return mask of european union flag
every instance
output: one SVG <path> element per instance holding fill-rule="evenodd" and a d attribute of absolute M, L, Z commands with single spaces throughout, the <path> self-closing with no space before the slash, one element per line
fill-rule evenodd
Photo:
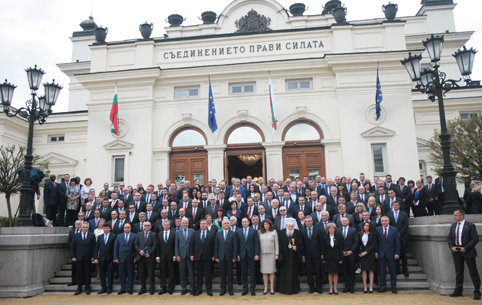
<path fill-rule="evenodd" d="M 210 80 L 209 78 L 209 97 L 208 116 L 208 124 L 213 133 L 217 130 L 216 115 L 215 117 L 216 112 L 215 108 Z"/>
<path fill-rule="evenodd" d="M 383 100 L 383 99 L 380 82 L 379 80 L 378 65 L 377 67 L 377 73 L 376 92 L 376 119 L 377 121 L 380 117 L 381 113 L 381 109 L 380 105 Z"/>

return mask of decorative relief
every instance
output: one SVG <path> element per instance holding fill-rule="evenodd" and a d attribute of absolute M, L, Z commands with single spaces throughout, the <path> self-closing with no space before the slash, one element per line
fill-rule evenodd
<path fill-rule="evenodd" d="M 127 123 L 124 119 L 118 119 L 118 136 L 114 136 L 116 135 L 112 133 L 110 134 L 115 138 L 120 138 L 124 137 L 127 133 L 129 129 L 129 127 Z"/>
<path fill-rule="evenodd" d="M 386 119 L 387 116 L 384 107 L 381 106 L 380 118 L 377 121 L 376 116 L 376 106 L 374 105 L 370 105 L 366 110 L 365 114 L 366 118 L 367 121 L 374 125 L 379 125 L 383 123 Z"/>
<path fill-rule="evenodd" d="M 258 14 L 253 8 L 245 16 L 240 18 L 240 19 L 235 21 L 235 24 L 238 29 L 236 32 L 255 32 L 272 31 L 269 27 L 271 19 L 262 15 Z"/>

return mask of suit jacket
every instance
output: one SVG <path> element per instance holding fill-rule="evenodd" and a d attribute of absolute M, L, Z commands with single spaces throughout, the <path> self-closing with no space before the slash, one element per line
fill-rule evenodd
<path fill-rule="evenodd" d="M 477 255 L 476 249 L 475 247 L 478 242 L 478 236 L 475 224 L 468 222 L 466 219 L 462 231 L 462 244 L 461 246 L 465 248 L 466 252 L 461 255 L 468 257 L 476 257 Z M 452 224 L 450 229 L 449 234 L 447 239 L 449 247 L 451 248 L 456 246 L 456 229 L 458 224 L 457 222 Z M 456 255 L 453 251 L 451 255 Z"/>
<path fill-rule="evenodd" d="M 116 237 L 116 235 L 111 232 L 108 238 L 107 243 L 104 243 L 104 235 L 100 235 L 97 239 L 95 250 L 94 258 L 95 260 L 99 260 L 101 262 L 107 261 L 108 262 L 112 262 L 113 260 L 114 249 Z"/>
<path fill-rule="evenodd" d="M 164 221 L 169 221 L 170 223 L 170 227 L 171 231 L 173 229 L 175 225 L 174 221 L 168 218 L 167 219 L 163 221 L 163 219 L 161 218 L 155 222 L 152 227 L 152 230 L 156 232 L 157 233 L 163 232 L 164 230 L 163 225 Z"/>
<path fill-rule="evenodd" d="M 290 200 L 289 203 L 289 208 L 288 205 L 288 201 L 283 201 L 282 205 L 280 202 L 280 207 L 282 206 L 287 207 L 287 216 L 288 216 L 292 217 L 293 215 L 294 208 L 297 203 L 294 201 Z"/>
<path fill-rule="evenodd" d="M 98 220 L 96 225 L 96 221 L 95 218 L 91 218 L 93 219 L 89 220 L 89 232 L 93 234 L 95 229 L 97 229 L 98 224 Z M 99 219 L 100 221 L 100 218 Z"/>
<path fill-rule="evenodd" d="M 308 228 L 306 227 L 301 230 L 301 235 L 303 243 L 303 253 L 306 258 L 312 258 L 310 257 L 320 258 L 323 253 L 323 235 L 319 227 L 312 225 L 312 233 L 311 240 L 308 236 Z"/>
<path fill-rule="evenodd" d="M 389 226 L 387 238 L 385 241 L 384 234 L 384 226 L 380 226 L 376 228 L 377 238 L 377 249 L 376 253 L 378 253 L 379 258 L 394 259 L 394 254 L 400 255 L 400 241 L 398 231 L 395 227 Z"/>
<path fill-rule="evenodd" d="M 296 219 L 300 219 L 298 217 L 298 212 L 301 210 L 301 206 L 298 204 L 293 207 L 293 212 L 292 216 Z M 312 209 L 311 205 L 309 205 L 305 203 L 303 209 L 303 210 L 305 213 L 305 215 L 310 215 L 312 213 Z"/>
<path fill-rule="evenodd" d="M 344 227 L 342 226 L 337 228 L 337 232 L 338 230 L 338 234 L 343 240 L 343 245 L 344 251 L 350 251 L 354 254 L 356 254 L 357 249 L 358 245 L 358 233 L 356 229 L 352 227 L 349 226 L 347 231 L 346 238 L 344 238 L 343 231 Z"/>
<path fill-rule="evenodd" d="M 333 216 L 333 222 L 336 224 L 337 228 L 343 227 L 342 226 L 341 220 L 343 217 L 339 214 L 337 214 Z M 346 212 L 345 216 L 349 219 L 350 223 L 349 226 L 353 228 L 356 228 L 356 226 L 353 215 L 347 214 Z"/>
<path fill-rule="evenodd" d="M 177 218 L 179 218 L 179 213 L 177 208 L 174 212 L 174 216 L 173 214 L 173 210 L 169 209 L 168 216 L 169 219 L 174 220 Z"/>
<path fill-rule="evenodd" d="M 136 208 L 136 212 L 138 213 L 142 212 L 146 212 L 146 204 L 145 202 L 141 200 L 141 202 L 140 200 L 138 206 L 136 206 L 136 202 L 135 201 L 131 201 L 129 205 L 134 205 Z"/>
<path fill-rule="evenodd" d="M 160 231 L 157 236 L 158 240 L 157 255 L 161 260 L 171 260 L 171 262 L 175 255 L 175 245 L 176 233 L 175 229 L 171 229 L 169 232 L 169 236 L 167 242 L 167 244 L 164 240 L 164 230 Z"/>
<path fill-rule="evenodd" d="M 241 194 L 244 199 L 245 201 L 246 199 L 247 192 L 245 187 L 244 189 L 244 187 L 240 185 L 239 188 L 239 194 Z M 233 196 L 233 190 L 231 189 L 229 197 L 225 197 L 225 198 L 229 198 Z"/>
<path fill-rule="evenodd" d="M 102 218 L 106 220 L 107 222 L 111 220 L 111 213 L 113 209 L 109 206 L 105 209 L 105 211 L 103 214 L 102 212 L 104 209 L 104 207 L 102 207 L 100 208 L 101 214 L 100 218 Z"/>
<path fill-rule="evenodd" d="M 202 230 L 195 231 L 193 237 L 192 241 L 190 245 L 190 256 L 193 257 L 197 261 L 212 261 L 214 255 L 215 239 L 216 233 L 206 229 L 206 235 L 205 233 L 204 243 L 202 240 Z"/>
<path fill-rule="evenodd" d="M 388 190 L 394 190 L 396 186 L 396 184 L 392 182 L 391 183 L 387 183 L 386 186 L 386 190 L 388 195 Z"/>
<path fill-rule="evenodd" d="M 88 222 L 92 219 L 94 218 L 94 210 L 92 210 L 94 209 L 90 210 L 90 212 L 88 216 L 87 215 L 87 211 L 84 212 L 85 217 L 84 220 Z"/>
<path fill-rule="evenodd" d="M 59 195 L 59 204 L 66 204 L 67 200 L 66 193 L 67 188 L 65 183 L 59 183 L 58 186 L 57 190 Z"/>
<path fill-rule="evenodd" d="M 236 213 L 237 224 L 235 225 L 239 228 L 242 227 L 242 219 L 244 216 L 243 212 L 239 210 L 237 210 Z M 230 210 L 225 214 L 229 217 L 232 217 L 232 210 Z"/>
<path fill-rule="evenodd" d="M 377 235 L 375 234 L 369 234 L 368 236 L 368 240 L 366 245 L 367 246 L 363 245 L 362 239 L 362 235 L 359 234 L 358 245 L 358 250 L 360 251 L 359 253 L 365 252 L 369 253 L 376 252 L 376 248 L 377 244 L 376 245 L 377 239 Z"/>
<path fill-rule="evenodd" d="M 129 239 L 126 244 L 126 234 L 124 233 L 117 236 L 114 247 L 114 260 L 119 260 L 120 263 L 134 263 L 135 255 L 135 250 L 134 245 L 137 234 L 131 232 L 129 235 Z"/>
<path fill-rule="evenodd" d="M 136 253 L 136 260 L 138 261 L 143 257 L 150 260 L 154 259 L 157 252 L 156 253 L 157 247 L 157 234 L 151 230 L 148 234 L 147 241 L 145 239 L 145 232 L 144 232 L 137 234 L 135 241 L 134 246 Z M 145 252 L 144 256 L 141 256 L 140 251 L 145 249 L 144 253 Z M 149 258 L 145 257 L 145 254 L 149 254 L 150 256 Z M 149 247 L 152 249 L 147 249 L 147 247 Z"/>
<path fill-rule="evenodd" d="M 56 183 L 55 184 L 51 181 L 50 181 L 45 184 L 44 189 L 44 203 L 50 205 L 58 205 L 60 200 L 59 195 L 58 188 L 60 184 Z"/>
<path fill-rule="evenodd" d="M 221 205 L 215 204 L 213 209 L 211 205 L 210 205 L 205 209 L 204 210 L 204 216 L 209 215 L 211 215 L 213 219 L 216 218 L 216 214 L 218 209 L 223 207 L 219 206 Z"/>
<path fill-rule="evenodd" d="M 176 234 L 175 245 L 175 256 L 177 257 L 181 257 L 181 259 L 190 259 L 190 245 L 195 231 L 191 228 L 187 228 L 187 241 L 184 235 L 184 229 L 178 230 L 180 231 Z"/>
<path fill-rule="evenodd" d="M 222 230 L 217 232 L 215 242 L 215 259 L 219 259 L 219 261 L 229 260 L 233 259 L 237 259 L 238 249 L 238 244 L 237 240 L 236 233 L 228 229 L 226 240 L 224 240 L 224 230 Z"/>
<path fill-rule="evenodd" d="M 192 199 L 189 198 L 186 211 L 192 208 Z M 181 199 L 178 204 L 178 210 L 182 208 L 184 208 L 184 201 Z"/>
<path fill-rule="evenodd" d="M 129 220 L 130 223 L 134 224 L 139 222 L 139 214 L 140 213 L 136 212 L 134 214 L 134 218 L 133 216 L 131 220 L 130 213 L 127 213 L 127 217 L 126 220 Z"/>
<path fill-rule="evenodd" d="M 146 210 L 146 220 L 150 222 L 152 223 L 150 224 L 153 224 L 158 220 L 160 219 L 160 215 L 156 212 L 152 211 L 151 212 L 150 218 L 148 218 L 148 213 Z"/>
<path fill-rule="evenodd" d="M 263 223 L 261 222 L 264 221 L 266 219 L 270 220 L 272 223 L 274 220 L 272 216 L 273 215 L 270 215 L 266 213 L 263 215 L 263 219 L 262 220 L 262 215 L 258 215 L 259 219 L 259 224 Z"/>
<path fill-rule="evenodd" d="M 320 233 L 321 232 L 323 236 L 325 236 L 329 233 L 327 233 L 324 225 L 322 221 L 318 222 L 314 226 L 320 229 Z M 333 223 L 333 222 L 328 220 L 327 223 Z"/>
<path fill-rule="evenodd" d="M 399 210 L 398 219 L 397 223 L 395 220 L 395 215 L 394 211 L 389 212 L 387 215 L 389 217 L 390 221 L 390 226 L 393 226 L 397 228 L 399 234 L 401 239 L 408 240 L 408 236 L 409 218 L 407 213 L 403 211 Z"/>
<path fill-rule="evenodd" d="M 123 200 L 126 207 L 130 205 L 133 201 L 134 203 L 134 197 L 131 195 L 122 195 L 118 198 L 122 200 Z"/>
<path fill-rule="evenodd" d="M 127 223 L 131 224 L 132 227 L 132 223 L 129 222 L 128 219 L 124 219 L 121 226 L 121 220 L 119 219 L 117 219 L 116 224 L 115 223 L 114 230 L 110 232 L 113 233 L 117 235 L 123 233 L 124 233 L 124 225 Z"/>
<path fill-rule="evenodd" d="M 409 202 L 411 195 L 411 189 L 407 185 L 403 185 L 403 193 L 401 190 L 401 185 L 397 185 L 394 189 L 396 194 L 396 197 L 402 198 L 402 200 L 406 200 L 401 202 L 402 206 L 405 202 Z"/>
<path fill-rule="evenodd" d="M 391 207 L 391 199 L 389 198 L 385 203 L 383 206 L 385 214 L 387 214 L 392 211 L 391 210 L 390 205 Z M 404 206 L 402 198 L 396 197 L 395 196 L 394 201 L 398 201 L 400 204 L 400 210 L 403 211 L 404 211 Z"/>
<path fill-rule="evenodd" d="M 380 199 L 381 195 L 380 194 L 376 195 L 375 200 L 376 198 L 376 205 L 381 205 L 383 208 L 385 205 L 386 204 L 390 205 L 390 199 L 388 195 L 389 194 L 384 194 L 384 199 L 382 203 L 381 201 L 381 197 Z"/>
<path fill-rule="evenodd" d="M 338 261 L 342 261 L 343 259 L 343 239 L 340 235 L 336 234 L 334 240 L 334 247 L 331 247 L 330 241 L 330 237 L 328 234 L 324 236 L 323 249 L 323 258 L 324 260 L 333 259 L 337 259 Z"/>
<path fill-rule="evenodd" d="M 365 221 L 363 220 L 358 224 L 357 228 L 357 232 L 361 232 L 363 228 L 363 226 L 365 223 Z M 376 222 L 371 220 L 368 221 L 371 222 L 373 227 L 374 228 L 378 227 L 377 226 Z"/>
<path fill-rule="evenodd" d="M 325 197 L 327 197 L 327 204 L 334 208 L 336 211 L 337 209 L 338 203 L 338 199 L 341 197 L 337 195 L 336 198 L 337 199 L 335 203 L 335 201 L 334 198 L 330 195 Z"/>
<path fill-rule="evenodd" d="M 437 196 L 437 188 L 435 184 L 433 183 L 432 182 L 429 192 L 429 186 L 428 184 L 423 187 L 425 190 L 425 194 L 426 192 L 427 199 L 435 199 Z"/>
<path fill-rule="evenodd" d="M 365 206 L 367 205 L 369 197 L 369 194 L 365 193 L 364 195 L 364 199 L 363 201 L 359 193 L 357 196 L 357 202 L 361 202 L 365 204 Z M 387 196 L 388 198 L 388 195 Z"/>
<path fill-rule="evenodd" d="M 255 255 L 259 255 L 260 253 L 258 232 L 254 229 L 249 227 L 248 228 L 247 240 L 245 240 L 245 230 L 246 229 L 242 228 L 236 231 L 236 235 L 238 243 L 238 254 L 241 260 L 246 258 L 246 255 L 248 259 L 254 259 Z"/>
<path fill-rule="evenodd" d="M 258 209 L 257 207 L 253 205 L 251 210 L 251 214 L 250 217 L 254 216 L 255 215 L 259 215 Z M 243 211 L 243 213 L 244 217 L 248 217 L 249 206 L 245 206 L 242 211 Z M 249 218 L 249 219 L 251 223 L 251 218 Z"/>
<path fill-rule="evenodd" d="M 132 225 L 132 232 L 138 234 L 138 233 L 142 233 L 144 231 L 144 227 L 143 226 L 146 221 L 147 223 L 147 219 L 144 223 L 141 223 L 140 221 Z M 151 230 L 152 228 L 152 223 L 151 225 Z"/>
<path fill-rule="evenodd" d="M 326 188 L 320 185 L 318 185 L 316 189 L 316 190 L 318 194 L 318 199 L 321 195 L 325 195 L 326 197 Z"/>
<path fill-rule="evenodd" d="M 69 231 L 68 242 L 69 247 L 71 247 L 76 233 L 74 232 L 76 231 L 75 227 Z M 79 229 L 80 231 L 78 232 L 81 232 L 81 229 Z"/>
<path fill-rule="evenodd" d="M 193 208 L 187 210 L 186 215 L 187 217 L 192 219 L 193 226 L 194 224 L 195 226 L 195 230 L 199 230 L 200 222 L 203 218 L 204 219 L 205 214 L 203 208 L 201 207 L 197 207 L 195 218 L 193 218 Z"/>
<path fill-rule="evenodd" d="M 84 233 L 80 232 L 82 233 L 75 234 L 72 241 L 71 250 L 71 258 L 75 258 L 79 261 L 90 261 L 95 255 L 95 234 L 88 232 L 85 240 L 82 239 Z"/>

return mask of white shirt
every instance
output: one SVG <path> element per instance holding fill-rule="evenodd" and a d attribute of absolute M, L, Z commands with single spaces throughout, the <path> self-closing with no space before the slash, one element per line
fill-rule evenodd
<path fill-rule="evenodd" d="M 463 229 L 465 224 L 465 218 L 464 220 L 458 223 L 457 224 L 455 228 L 456 240 L 456 245 L 462 246 L 463 245 L 462 240 Z M 459 233 L 457 236 L 457 227 L 459 227 Z"/>
<path fill-rule="evenodd" d="M 330 236 L 330 244 L 333 249 L 334 246 L 334 240 L 335 236 Z"/>
<path fill-rule="evenodd" d="M 366 246 L 368 241 L 368 237 L 369 233 L 364 233 L 362 237 L 362 242 L 364 246 Z"/>

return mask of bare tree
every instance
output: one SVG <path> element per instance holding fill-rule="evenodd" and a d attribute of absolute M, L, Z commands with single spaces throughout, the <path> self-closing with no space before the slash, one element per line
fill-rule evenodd
<path fill-rule="evenodd" d="M 13 225 L 13 219 L 10 199 L 12 195 L 19 194 L 22 183 L 23 182 L 19 179 L 18 170 L 24 168 L 26 148 L 21 146 L 17 148 L 14 146 L 2 146 L 0 148 L 0 193 L 4 193 L 5 195 L 8 210 L 9 222 L 11 228 Z M 39 155 L 34 155 L 33 162 L 33 167 L 45 171 L 48 169 L 48 161 L 41 161 Z"/>

